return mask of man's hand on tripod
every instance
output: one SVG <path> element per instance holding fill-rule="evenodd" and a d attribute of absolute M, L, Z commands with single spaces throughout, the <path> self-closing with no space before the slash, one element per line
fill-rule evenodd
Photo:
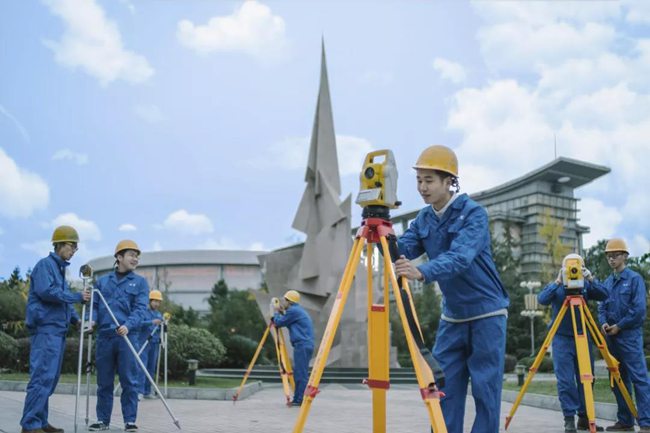
<path fill-rule="evenodd" d="M 424 280 L 424 276 L 415 265 L 403 255 L 401 255 L 399 259 L 395 261 L 395 272 L 398 277 L 406 277 L 407 279 L 423 281 Z"/>

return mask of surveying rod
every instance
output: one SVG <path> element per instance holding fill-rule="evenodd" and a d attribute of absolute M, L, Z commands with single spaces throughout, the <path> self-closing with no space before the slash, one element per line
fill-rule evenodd
<path fill-rule="evenodd" d="M 137 355 L 139 358 L 142 353 L 143 353 L 145 349 L 148 345 L 150 341 L 153 337 L 159 328 L 157 325 L 151 332 L 149 336 L 147 338 L 145 342 L 139 350 L 138 350 Z M 120 389 L 122 383 L 118 383 L 114 390 L 113 395 L 116 396 Z"/>
<path fill-rule="evenodd" d="M 78 401 L 80 397 L 81 377 L 82 372 L 83 354 L 85 323 L 86 302 L 84 302 L 82 306 L 80 330 L 79 342 L 78 365 L 78 372 L 75 402 L 75 412 L 74 417 L 75 421 L 74 428 L 75 433 L 77 432 L 78 426 Z M 81 266 L 79 273 L 83 282 L 83 292 L 87 291 L 87 281 L 92 278 L 93 272 L 92 268 L 88 264 Z M 92 292 L 91 294 L 90 307 L 91 315 L 92 317 Z M 87 323 L 91 323 L 90 319 Z M 90 346 L 88 349 L 90 354 Z M 86 425 L 87 423 L 87 417 L 86 419 Z"/>
<path fill-rule="evenodd" d="M 166 409 L 173 420 L 173 423 L 178 427 L 176 428 L 181 429 L 179 420 L 175 417 L 171 409 L 152 378 L 148 371 L 146 367 L 138 355 L 133 345 L 129 339 L 127 335 L 122 335 L 126 343 L 133 354 L 136 360 L 146 376 L 150 383 L 154 388 L 158 394 Z M 121 326 L 112 311 L 110 307 L 105 299 L 103 295 L 98 289 L 93 290 L 96 291 L 111 317 L 113 321 L 118 328 Z"/>

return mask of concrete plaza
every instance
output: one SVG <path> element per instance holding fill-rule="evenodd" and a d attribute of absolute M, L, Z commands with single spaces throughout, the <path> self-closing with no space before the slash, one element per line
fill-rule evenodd
<path fill-rule="evenodd" d="M 168 403 L 179 420 L 183 432 L 201 433 L 210 432 L 291 433 L 299 409 L 286 407 L 281 389 L 276 387 L 266 387 L 261 391 L 234 404 L 230 401 L 169 399 Z M 350 389 L 340 385 L 324 385 L 321 392 L 314 401 L 304 432 L 309 433 L 354 433 L 371 432 L 371 394 L 368 390 L 357 386 Z M 418 391 L 411 385 L 396 385 L 388 391 L 387 419 L 387 431 L 393 433 L 429 433 L 428 419 Z M 557 411 L 520 406 L 509 429 L 508 433 L 563 433 L 562 414 Z M 137 424 L 142 433 L 168 433 L 178 432 L 162 403 L 157 400 L 145 400 L 140 403 Z M 19 420 L 22 412 L 24 397 L 24 392 L 0 391 L 0 432 L 7 433 L 20 432 Z M 50 399 L 50 422 L 70 433 L 74 431 L 74 395 L 54 394 Z M 111 432 L 123 431 L 119 398 L 115 398 Z M 467 403 L 465 432 L 469 432 L 474 415 L 473 400 L 469 397 Z M 79 409 L 81 415 L 77 431 L 86 431 L 83 419 L 85 415 L 85 399 L 83 395 Z M 505 417 L 512 404 L 503 401 L 501 412 L 502 428 Z M 91 396 L 91 421 L 95 421 L 94 412 L 95 396 Z M 599 425 L 610 424 L 611 422 L 599 420 Z"/>

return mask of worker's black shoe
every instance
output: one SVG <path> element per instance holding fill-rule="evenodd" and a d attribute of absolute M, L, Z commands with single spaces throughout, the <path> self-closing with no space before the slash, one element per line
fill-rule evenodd
<path fill-rule="evenodd" d="M 576 433 L 576 429 L 575 420 L 574 416 L 565 416 L 564 419 L 564 432 L 567 433 Z"/>
<path fill-rule="evenodd" d="M 102 431 L 109 430 L 110 426 L 101 421 L 99 421 L 95 423 L 88 426 L 88 430 L 91 431 Z"/>
<path fill-rule="evenodd" d="M 587 417 L 578 416 L 578 420 L 577 425 L 577 430 L 589 430 L 589 421 Z M 596 430 L 597 432 L 602 431 L 604 431 L 604 428 L 600 426 L 596 425 Z"/>
<path fill-rule="evenodd" d="M 42 430 L 46 433 L 64 433 L 64 429 L 59 428 L 55 427 L 48 423 L 45 427 L 42 427 Z"/>
<path fill-rule="evenodd" d="M 606 428 L 605 431 L 612 431 L 616 432 L 627 431 L 631 431 L 633 432 L 635 430 L 633 425 L 629 425 L 621 424 L 618 420 L 615 424 Z"/>
<path fill-rule="evenodd" d="M 138 430 L 138 428 L 135 423 L 126 423 L 125 426 L 125 432 L 137 432 Z"/>

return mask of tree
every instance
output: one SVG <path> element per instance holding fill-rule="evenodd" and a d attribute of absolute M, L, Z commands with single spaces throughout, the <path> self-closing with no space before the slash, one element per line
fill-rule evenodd
<path fill-rule="evenodd" d="M 550 263 L 545 263 L 543 269 L 543 280 L 550 281 L 554 279 L 558 270 L 561 266 L 563 258 L 568 254 L 572 247 L 562 242 L 561 235 L 564 231 L 566 224 L 566 220 L 561 220 L 551 216 L 551 209 L 546 209 L 544 216 L 544 222 L 539 231 L 540 237 L 545 240 L 546 247 L 546 251 L 550 258 Z"/>
<path fill-rule="evenodd" d="M 0 282 L 0 327 L 11 336 L 16 338 L 25 336 L 26 332 L 24 324 L 27 297 L 29 290 L 29 275 L 26 275 L 24 279 L 21 276 L 20 269 L 16 266 L 8 280 Z"/>

